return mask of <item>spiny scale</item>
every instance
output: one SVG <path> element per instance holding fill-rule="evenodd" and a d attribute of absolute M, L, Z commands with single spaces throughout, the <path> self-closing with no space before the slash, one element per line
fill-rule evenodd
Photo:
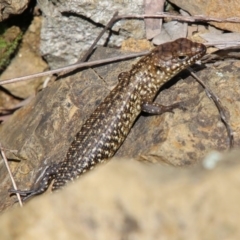
<path fill-rule="evenodd" d="M 199 59 L 205 54 L 206 50 L 204 45 L 182 38 L 169 43 L 165 43 L 157 47 L 148 55 L 144 57 L 136 64 L 132 68 L 129 72 L 124 72 L 119 75 L 119 83 L 96 109 L 86 121 L 70 146 L 65 158 L 62 162 L 53 164 L 48 166 L 39 182 L 30 191 L 17 191 L 22 195 L 24 200 L 34 195 L 43 193 L 54 179 L 52 190 L 58 189 L 65 185 L 68 181 L 75 179 L 85 172 L 91 169 L 97 164 L 105 161 L 112 157 L 123 142 L 127 136 L 135 120 L 142 110 L 151 113 L 160 113 L 171 110 L 178 105 L 165 107 L 153 103 L 153 100 L 162 85 L 183 69 L 189 66 Z"/>

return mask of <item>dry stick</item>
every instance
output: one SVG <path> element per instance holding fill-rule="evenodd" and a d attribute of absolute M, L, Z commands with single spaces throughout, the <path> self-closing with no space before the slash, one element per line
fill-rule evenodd
<path fill-rule="evenodd" d="M 240 41 L 213 41 L 209 42 L 204 43 L 204 45 L 209 46 L 223 45 L 227 46 L 228 45 L 232 46 L 232 45 L 240 45 Z M 237 46 L 234 46 L 235 47 Z"/>
<path fill-rule="evenodd" d="M 116 11 L 113 15 L 111 19 L 100 33 L 91 46 L 81 59 L 75 63 L 75 64 L 86 61 L 86 60 L 91 53 L 97 43 L 106 31 L 112 27 L 115 22 L 122 19 L 133 18 L 149 18 L 153 17 L 156 18 L 171 17 L 180 20 L 188 21 L 193 22 L 197 20 L 206 21 L 212 21 L 223 22 L 227 21 L 226 19 L 210 18 L 209 18 L 202 16 L 194 16 L 196 17 L 184 16 L 174 15 L 166 13 L 163 12 L 156 15 L 150 15 L 146 14 L 142 15 L 118 15 L 118 11 Z M 60 73 L 59 76 L 60 76 L 69 72 L 71 71 L 65 71 L 67 72 Z M 232 18 L 228 18 L 230 19 L 231 22 L 232 20 Z M 240 18 L 238 18 L 239 20 L 240 23 Z"/>
<path fill-rule="evenodd" d="M 12 183 L 14 190 L 17 190 L 17 186 L 14 179 L 9 166 L 8 163 L 6 156 L 1 146 L 1 145 L 0 143 L 0 148 L 1 154 L 3 158 L 5 164 L 9 175 L 12 182 Z M 22 207 L 23 206 L 20 195 L 19 193 L 16 193 L 19 203 L 19 205 Z"/>
<path fill-rule="evenodd" d="M 204 22 L 208 21 L 217 22 L 227 22 L 236 23 L 240 23 L 240 19 L 239 17 L 223 18 L 217 18 L 209 17 L 201 15 L 189 16 L 184 16 L 171 14 L 164 12 L 160 12 L 157 14 L 145 14 L 137 15 L 139 14 L 125 15 L 120 15 L 116 18 L 119 20 L 119 19 L 138 18 L 171 18 L 182 21 L 193 22 L 200 21 Z"/>
<path fill-rule="evenodd" d="M 233 148 L 234 144 L 234 142 L 233 131 L 230 125 L 227 120 L 226 114 L 225 113 L 224 108 L 221 103 L 219 98 L 202 82 L 200 78 L 198 78 L 196 74 L 194 74 L 192 69 L 190 68 L 188 68 L 188 69 L 190 73 L 205 90 L 207 96 L 213 100 L 219 112 L 221 119 L 225 126 L 227 130 L 228 137 L 229 143 L 229 149 Z"/>
<path fill-rule="evenodd" d="M 10 83 L 22 81 L 31 79 L 56 73 L 67 70 L 74 70 L 74 69 L 87 67 L 94 66 L 106 63 L 118 61 L 128 59 L 137 57 L 145 55 L 149 53 L 149 51 L 145 51 L 137 53 L 129 54 L 121 56 L 109 58 L 87 62 L 82 63 L 74 64 L 64 67 L 56 69 L 29 75 L 21 77 L 14 78 L 1 81 L 0 84 L 1 85 L 10 84 Z"/>
<path fill-rule="evenodd" d="M 167 12 L 160 12 L 157 14 L 144 14 L 140 15 L 136 14 L 130 15 L 118 15 L 118 17 L 116 17 L 116 20 L 125 19 L 138 18 L 142 19 L 143 18 L 172 18 L 176 20 L 188 22 L 210 22 L 208 21 L 217 22 L 225 22 L 236 23 L 240 23 L 240 19 L 239 17 L 223 18 L 217 18 L 209 17 L 202 15 L 188 16 L 184 16 L 166 13 Z M 204 45 L 214 45 L 214 46 L 218 45 L 222 45 L 224 44 L 229 45 L 230 43 L 228 42 L 213 42 L 211 43 L 207 43 Z M 233 44 L 239 45 L 240 43 L 239 41 L 235 41 L 231 43 Z"/>
<path fill-rule="evenodd" d="M 202 15 L 189 16 L 185 16 L 173 14 L 169 14 L 168 12 L 157 12 L 157 14 L 137 14 L 121 15 L 117 15 L 119 16 L 115 17 L 115 21 L 118 20 L 125 19 L 140 18 L 138 19 L 147 18 L 171 18 L 182 21 L 193 22 L 199 21 L 204 22 L 208 21 L 217 22 L 225 22 L 236 23 L 240 23 L 240 19 L 239 17 L 221 18 L 215 18 Z M 75 14 L 79 14 L 77 12 L 71 11 L 66 11 L 69 12 L 74 12 Z M 67 12 L 65 11 L 59 11 L 62 13 Z"/>
<path fill-rule="evenodd" d="M 200 21 L 204 21 L 225 22 L 235 22 L 239 23 L 240 22 L 240 18 L 235 17 L 227 18 L 214 18 L 203 16 L 183 16 L 170 14 L 163 12 L 158 14 L 148 15 L 150 14 L 136 15 L 119 15 L 116 11 L 115 13 L 107 26 L 111 26 L 109 25 L 112 24 L 116 21 L 121 19 L 140 18 L 160 18 L 167 17 L 179 20 L 191 22 Z M 36 78 L 41 76 L 45 76 L 51 74 L 58 73 L 62 71 L 71 71 L 77 68 L 97 65 L 103 63 L 108 63 L 108 62 L 120 60 L 132 58 L 144 55 L 148 53 L 149 52 L 142 52 L 140 53 L 135 55 L 135 54 L 114 58 L 110 58 L 103 60 L 99 60 L 86 63 L 80 63 L 71 65 L 61 68 L 44 72 L 34 74 L 16 78 L 5 80 L 0 82 L 0 85 L 9 84 L 15 82 L 27 80 L 32 78 Z"/>
<path fill-rule="evenodd" d="M 91 53 L 97 43 L 103 35 L 107 30 L 107 29 L 111 28 L 114 23 L 114 22 L 119 20 L 118 15 L 118 11 L 116 11 L 111 19 L 108 23 L 100 33 L 91 46 L 81 59 L 79 60 L 74 64 L 64 67 L 53 70 L 42 72 L 44 73 L 38 73 L 22 77 L 14 78 L 6 80 L 0 82 L 0 85 L 10 84 L 10 83 L 22 81 L 48 75 L 56 73 L 58 73 L 58 77 L 57 75 L 56 78 L 68 73 L 78 68 L 92 66 L 104 63 L 109 63 L 107 62 L 122 60 L 136 57 L 144 55 L 148 53 L 149 52 L 141 52 L 136 54 L 138 55 L 132 54 L 126 55 L 126 56 L 122 58 L 123 57 L 111 58 L 102 60 L 92 61 L 88 63 L 93 63 L 89 65 L 87 64 L 80 64 L 85 61 Z M 49 78 L 48 81 L 50 80 Z"/>

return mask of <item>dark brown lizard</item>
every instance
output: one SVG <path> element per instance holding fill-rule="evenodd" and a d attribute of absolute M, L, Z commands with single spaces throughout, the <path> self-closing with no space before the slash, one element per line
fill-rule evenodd
<path fill-rule="evenodd" d="M 119 82 L 100 105 L 96 109 L 87 120 L 82 127 L 71 144 L 65 158 L 62 162 L 50 164 L 41 175 L 40 180 L 36 182 L 32 189 L 24 191 L 18 190 L 9 190 L 14 193 L 19 192 L 25 201 L 32 196 L 45 192 L 53 180 L 52 191 L 62 188 L 68 182 L 79 177 L 82 174 L 92 169 L 99 163 L 106 161 L 114 155 L 125 139 L 138 115 L 143 111 L 152 114 L 160 114 L 167 111 L 173 111 L 171 110 L 179 106 L 179 102 L 169 106 L 164 106 L 153 102 L 154 99 L 162 85 L 183 69 L 191 65 L 201 58 L 206 53 L 206 47 L 202 44 L 193 42 L 186 39 L 182 38 L 171 42 L 163 44 L 157 47 L 133 66 L 129 72 L 124 72 L 119 75 Z"/>

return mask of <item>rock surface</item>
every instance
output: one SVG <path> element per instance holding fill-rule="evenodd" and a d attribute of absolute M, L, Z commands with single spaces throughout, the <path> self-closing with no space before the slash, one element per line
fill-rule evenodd
<path fill-rule="evenodd" d="M 31 200 L 21 209 L 17 208 L 0 215 L 0 229 L 1 239 L 19 239 L 32 239 L 36 240 L 65 239 L 103 240 L 110 239 L 167 239 L 171 240 L 182 239 L 192 239 L 196 240 L 209 239 L 216 239 L 220 240 L 240 238 L 239 218 L 240 212 L 239 204 L 240 198 L 239 184 L 240 180 L 239 151 L 226 161 L 222 161 L 218 167 L 211 171 L 204 170 L 199 167 L 187 169 L 172 168 L 154 165 L 149 166 L 132 161 L 120 159 L 98 168 L 61 191 L 53 194 L 48 193 Z"/>
<path fill-rule="evenodd" d="M 102 30 L 112 17 L 115 11 L 119 11 L 119 14 L 127 14 L 131 13 L 136 14 L 142 14 L 144 10 L 143 7 L 143 0 L 131 1 L 110 1 L 106 0 L 102 1 L 85 1 L 81 0 L 69 1 L 58 1 L 53 5 L 51 1 L 42 0 L 39 5 L 44 14 L 43 24 L 41 34 L 41 50 L 44 57 L 52 68 L 56 68 L 75 63 L 80 57 L 84 51 L 88 50 L 90 46 Z M 98 44 L 119 47 L 124 39 L 131 37 L 138 39 L 143 38 L 145 33 L 143 20 L 139 19 L 130 19 L 128 20 L 122 20 L 115 23 L 110 33 L 108 32 L 104 34 Z"/>
<path fill-rule="evenodd" d="M 0 135 L 2 145 L 6 148 L 18 151 L 17 156 L 21 158 L 22 162 L 11 162 L 11 167 L 20 189 L 25 189 L 31 186 L 42 167 L 51 162 L 62 161 L 71 142 L 85 120 L 108 93 L 117 82 L 117 77 L 120 72 L 125 71 L 131 67 L 132 62 L 127 62 L 115 63 L 86 70 L 56 82 L 38 94 L 35 99 L 26 106 L 15 113 L 12 118 L 1 126 Z M 166 105 L 179 101 L 185 102 L 186 111 L 177 109 L 172 113 L 167 113 L 160 116 L 149 116 L 143 115 L 139 117 L 123 145 L 118 151 L 117 156 L 129 157 L 150 162 L 165 162 L 177 166 L 189 165 L 197 162 L 213 149 L 223 151 L 228 148 L 228 142 L 226 130 L 219 118 L 218 112 L 212 101 L 207 98 L 202 88 L 192 79 L 183 74 L 184 80 L 180 80 L 175 85 L 176 78 L 171 81 L 156 99 L 156 101 Z M 234 132 L 235 142 L 235 148 L 240 146 L 240 125 L 238 120 L 240 116 L 239 81 L 240 76 L 239 61 L 231 62 L 226 61 L 215 67 L 209 67 L 198 72 L 199 77 L 205 81 L 221 100 L 228 112 L 229 120 Z M 7 194 L 10 184 L 4 163 L 0 163 L 0 189 L 1 195 L 0 206 L 2 210 L 13 203 Z M 104 48 L 100 48 L 96 53 L 95 58 L 99 59 L 109 56 L 117 56 L 120 52 Z M 9 159 L 16 159 L 16 155 L 6 152 Z"/>

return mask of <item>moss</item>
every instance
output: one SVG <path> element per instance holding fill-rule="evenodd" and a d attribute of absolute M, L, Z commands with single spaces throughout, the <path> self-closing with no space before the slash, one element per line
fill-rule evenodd
<path fill-rule="evenodd" d="M 15 26 L 13 26 L 9 28 L 3 23 L 1 24 L 0 25 L 0 73 L 4 70 L 10 61 L 12 56 L 15 52 L 22 38 L 23 34 L 19 27 Z"/>

